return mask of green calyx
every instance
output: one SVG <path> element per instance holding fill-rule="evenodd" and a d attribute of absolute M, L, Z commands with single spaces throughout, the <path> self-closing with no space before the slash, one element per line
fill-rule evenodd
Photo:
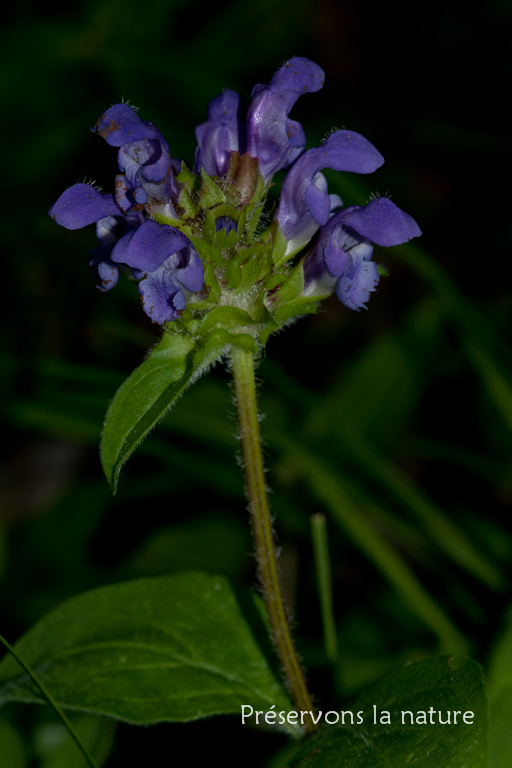
<path fill-rule="evenodd" d="M 221 340 L 257 350 L 265 344 L 270 334 L 279 329 L 293 317 L 316 311 L 318 297 L 303 297 L 304 281 L 302 260 L 292 268 L 286 256 L 286 241 L 276 221 L 266 226 L 263 215 L 266 191 L 257 160 L 248 154 L 233 152 L 228 172 L 224 178 L 207 176 L 203 169 L 200 175 L 195 174 L 183 163 L 177 180 L 181 187 L 178 203 L 180 219 L 175 221 L 156 213 L 155 219 L 158 223 L 172 225 L 185 233 L 201 258 L 204 267 L 205 281 L 202 292 L 189 297 L 186 308 L 179 318 L 165 327 L 170 334 L 188 334 L 205 346 L 218 348 Z"/>

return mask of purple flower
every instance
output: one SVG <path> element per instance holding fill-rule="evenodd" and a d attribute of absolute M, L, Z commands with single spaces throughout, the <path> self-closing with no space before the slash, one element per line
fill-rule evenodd
<path fill-rule="evenodd" d="M 376 198 L 364 207 L 352 206 L 335 215 L 322 227 L 319 238 L 313 250 L 304 261 L 305 295 L 321 295 L 331 293 L 335 287 L 337 295 L 341 302 L 351 309 L 360 310 L 369 299 L 369 294 L 374 291 L 379 281 L 379 274 L 376 264 L 372 262 L 373 244 L 388 246 L 400 244 L 422 234 L 415 220 L 396 206 L 387 198 Z"/>
<path fill-rule="evenodd" d="M 228 171 L 231 151 L 246 152 L 259 160 L 259 168 L 265 181 L 269 180 L 276 171 L 288 167 L 304 150 L 306 141 L 303 129 L 299 123 L 288 118 L 289 113 L 300 95 L 318 90 L 323 86 L 324 74 L 320 67 L 306 58 L 292 58 L 275 73 L 268 85 L 256 85 L 253 89 L 249 108 L 244 110 L 239 95 L 227 88 L 209 103 L 207 121 L 196 129 L 198 145 L 196 152 L 196 173 L 203 167 L 207 174 L 223 176 Z"/>
<path fill-rule="evenodd" d="M 142 210 L 146 204 L 161 213 L 177 220 L 178 216 L 174 207 L 179 195 L 179 187 L 173 172 L 173 165 L 168 146 L 162 135 L 150 122 L 141 120 L 133 108 L 124 102 L 113 106 L 100 116 L 93 130 L 105 139 L 109 144 L 120 148 L 118 154 L 118 167 L 123 172 L 116 177 L 116 200 L 119 207 L 124 213 Z"/>
<path fill-rule="evenodd" d="M 100 245 L 90 251 L 90 264 L 95 269 L 98 279 L 98 288 L 103 292 L 110 290 L 117 284 L 119 273 L 117 265 L 113 263 L 110 257 L 114 246 L 128 233 L 140 226 L 144 219 L 141 214 L 123 215 L 112 194 L 103 194 L 89 184 L 79 183 L 67 189 L 50 209 L 49 214 L 58 224 L 72 230 L 79 229 L 96 222 L 96 232 Z"/>
<path fill-rule="evenodd" d="M 140 281 L 139 289 L 142 299 L 144 311 L 156 324 L 175 320 L 185 307 L 187 295 L 201 290 L 204 282 L 203 266 L 200 258 L 185 235 L 175 228 L 167 225 L 160 225 L 153 221 L 147 219 L 139 228 L 129 233 L 117 242 L 111 253 L 112 262 L 125 264 L 133 268 L 134 277 Z"/>
<path fill-rule="evenodd" d="M 50 217 L 60 225 L 71 230 L 80 229 L 103 218 L 121 213 L 112 194 L 103 194 L 89 184 L 81 183 L 68 188 L 58 199 L 49 211 Z"/>
<path fill-rule="evenodd" d="M 209 103 L 207 114 L 207 122 L 196 127 L 196 136 L 198 143 L 195 155 L 195 172 L 199 174 L 202 167 L 209 176 L 224 176 L 228 170 L 232 151 L 245 151 L 246 142 L 245 127 L 244 121 L 239 117 L 242 101 L 239 95 L 230 89 L 226 89 Z"/>
<path fill-rule="evenodd" d="M 331 211 L 341 204 L 339 197 L 327 195 L 327 183 L 320 171 L 325 168 L 366 174 L 372 172 L 382 165 L 384 159 L 371 143 L 355 132 L 343 130 L 331 134 L 322 146 L 305 151 L 290 169 L 283 183 L 279 205 L 276 214 L 276 218 L 288 243 L 286 254 L 291 255 L 299 250 L 308 242 L 318 229 L 328 221 Z"/>
<path fill-rule="evenodd" d="M 204 279 L 202 263 L 187 237 L 176 228 L 147 220 L 142 212 L 124 215 L 111 194 L 103 194 L 88 184 L 77 184 L 65 191 L 48 212 L 56 222 L 69 229 L 78 229 L 95 222 L 99 245 L 92 250 L 90 262 L 98 277 L 98 288 L 102 291 L 108 291 L 116 285 L 119 277 L 119 267 L 132 269 L 135 278 L 142 280 L 139 287 L 146 313 L 155 322 L 162 323 L 176 318 L 185 305 L 185 292 L 201 291 Z"/>
<path fill-rule="evenodd" d="M 317 296 L 336 290 L 340 299 L 353 310 L 362 307 L 380 278 L 372 259 L 373 243 L 391 246 L 421 233 L 413 220 L 386 199 L 377 199 L 364 208 L 352 207 L 340 212 L 342 200 L 329 192 L 323 168 L 367 174 L 377 169 L 384 160 L 374 146 L 357 133 L 345 130 L 334 132 L 321 146 L 305 151 L 306 139 L 301 125 L 288 117 L 300 95 L 321 89 L 325 73 L 309 59 L 294 57 L 278 69 L 268 84 L 254 86 L 250 104 L 228 88 L 209 103 L 206 122 L 196 128 L 195 176 L 173 159 L 163 135 L 126 103 L 113 105 L 100 116 L 93 130 L 118 150 L 119 173 L 115 180 L 115 194 L 103 194 L 88 184 L 78 184 L 65 191 L 49 211 L 55 221 L 70 230 L 95 224 L 99 245 L 91 250 L 90 262 L 97 273 L 100 291 L 107 291 L 117 284 L 120 268 L 138 281 L 145 312 L 154 322 L 163 323 L 176 319 L 188 303 L 198 302 L 192 295 L 201 293 L 194 322 L 215 305 L 238 306 L 242 292 L 257 317 L 276 291 L 276 272 L 321 230 L 316 244 L 304 263 L 305 295 Z M 275 172 L 287 169 L 272 227 L 262 223 L 266 191 Z"/>
<path fill-rule="evenodd" d="M 175 320 L 186 306 L 187 299 L 202 289 L 204 282 L 204 275 L 202 262 L 199 256 L 192 247 L 186 247 L 170 256 L 152 273 L 148 273 L 145 278 L 139 284 L 139 291 L 141 295 L 144 311 L 155 323 L 162 323 Z"/>
<path fill-rule="evenodd" d="M 275 73 L 268 85 L 256 85 L 252 92 L 252 98 L 247 117 L 247 150 L 253 156 L 258 158 L 261 173 L 265 180 L 272 176 L 277 170 L 288 167 L 304 151 L 306 140 L 302 126 L 297 122 L 288 119 L 288 114 L 301 94 L 320 90 L 324 83 L 324 73 L 322 69 L 306 58 L 292 58 Z"/>
<path fill-rule="evenodd" d="M 95 270 L 98 280 L 98 288 L 102 293 L 111 289 L 118 283 L 119 271 L 118 265 L 111 260 L 112 251 L 118 242 L 129 232 L 142 224 L 144 220 L 142 213 L 136 216 L 127 217 L 118 215 L 104 218 L 99 220 L 96 225 L 96 232 L 100 245 L 90 250 L 90 264 Z"/>

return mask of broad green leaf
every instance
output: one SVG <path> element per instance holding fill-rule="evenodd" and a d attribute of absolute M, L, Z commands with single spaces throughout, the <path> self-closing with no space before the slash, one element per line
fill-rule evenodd
<path fill-rule="evenodd" d="M 187 721 L 222 713 L 240 713 L 242 703 L 263 710 L 276 703 L 277 709 L 289 709 L 289 703 L 246 619 L 247 611 L 255 610 L 239 601 L 225 578 L 192 572 L 177 575 L 138 580 L 96 589 L 69 600 L 45 616 L 16 645 L 17 651 L 47 686 L 61 706 L 142 724 L 164 721 Z M 7 655 L 0 665 L 0 701 L 42 702 L 40 695 L 14 660 Z"/>
<path fill-rule="evenodd" d="M 482 671 L 477 663 L 467 659 L 459 668 L 455 666 L 451 657 L 441 657 L 412 664 L 389 676 L 365 692 L 353 708 L 354 726 L 347 714 L 344 727 L 324 725 L 317 735 L 303 742 L 289 766 L 307 768 L 489 768 L 489 715 Z M 449 711 L 451 724 L 439 724 L 439 711 L 444 722 Z M 357 712 L 361 713 L 363 723 L 357 725 Z M 459 712 L 455 726 L 453 712 Z M 465 724 L 464 713 L 474 714 L 472 719 L 469 714 Z M 412 712 L 414 722 L 411 726 L 411 716 L 403 713 Z M 378 723 L 374 725 L 374 705 Z M 327 707 L 319 707 L 325 714 Z M 334 721 L 334 712 L 328 718 Z M 434 711 L 431 723 L 431 707 Z M 384 712 L 389 712 L 389 720 Z"/>
<path fill-rule="evenodd" d="M 107 478 L 115 493 L 120 470 L 134 449 L 171 406 L 190 382 L 197 369 L 194 365 L 192 355 L 194 344 L 189 336 L 165 333 L 160 343 L 152 352 L 147 360 L 135 370 L 119 389 L 107 412 L 101 443 L 101 461 Z"/>

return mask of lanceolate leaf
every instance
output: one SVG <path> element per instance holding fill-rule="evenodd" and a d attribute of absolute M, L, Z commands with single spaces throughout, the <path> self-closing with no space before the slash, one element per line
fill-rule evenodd
<path fill-rule="evenodd" d="M 240 713 L 242 703 L 266 711 L 275 703 L 277 710 L 288 710 L 290 705 L 245 617 L 245 613 L 226 579 L 199 573 L 183 573 L 178 575 L 138 580 L 96 589 L 69 600 L 48 614 L 16 644 L 17 652 L 45 683 L 61 706 L 106 715 L 132 723 L 145 724 L 160 721 L 187 721 L 222 713 Z M 42 702 L 39 692 L 11 657 L 7 655 L 0 665 L 0 701 Z"/>
<path fill-rule="evenodd" d="M 163 338 L 144 363 L 135 370 L 119 389 L 107 412 L 101 443 L 101 460 L 107 479 L 115 493 L 120 470 L 134 449 L 186 388 L 195 372 L 193 361 L 194 342 L 189 335 L 164 334 Z"/>
<path fill-rule="evenodd" d="M 354 726 L 347 714 L 344 727 L 325 725 L 317 736 L 303 742 L 290 766 L 306 768 L 406 768 L 489 768 L 489 714 L 482 672 L 477 663 L 467 660 L 457 668 L 450 657 L 441 657 L 412 664 L 387 677 L 364 693 L 354 707 Z M 327 721 L 336 722 L 332 711 Z M 362 724 L 356 717 L 357 712 L 361 712 Z M 454 726 L 454 712 L 458 712 L 457 722 Z M 374 704 L 378 723 L 374 724 Z M 444 724 L 439 724 L 439 711 Z"/>

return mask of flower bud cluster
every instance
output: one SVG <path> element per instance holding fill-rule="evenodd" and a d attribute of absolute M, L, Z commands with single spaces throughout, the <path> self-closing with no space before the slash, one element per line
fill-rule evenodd
<path fill-rule="evenodd" d="M 255 85 L 249 105 L 234 91 L 226 89 L 208 106 L 207 121 L 196 129 L 197 146 L 193 170 L 173 158 L 162 134 L 126 103 L 116 104 L 100 116 L 93 130 L 118 150 L 119 173 L 115 180 L 115 192 L 104 194 L 89 184 L 76 184 L 64 192 L 48 212 L 57 223 L 71 230 L 95 224 L 99 245 L 91 251 L 90 262 L 97 274 L 99 290 L 108 291 L 116 285 L 121 270 L 137 283 L 145 313 L 158 325 L 178 320 L 192 334 L 198 323 L 230 325 L 232 332 L 248 333 L 262 342 L 291 317 L 316 310 L 318 299 L 333 293 L 350 309 L 360 310 L 377 284 L 380 276 L 372 257 L 373 244 L 395 245 L 421 234 L 415 221 L 386 198 L 373 199 L 367 206 L 342 208 L 340 197 L 328 193 L 324 169 L 369 174 L 383 163 L 382 155 L 366 139 L 351 130 L 334 131 L 321 146 L 307 150 L 303 127 L 288 116 L 300 95 L 321 89 L 325 75 L 317 65 L 305 58 L 294 58 L 285 63 L 266 85 Z M 280 198 L 271 220 L 264 214 L 266 194 L 275 172 L 286 170 Z M 297 264 L 290 261 L 301 252 Z M 215 320 L 204 320 L 212 312 Z"/>

